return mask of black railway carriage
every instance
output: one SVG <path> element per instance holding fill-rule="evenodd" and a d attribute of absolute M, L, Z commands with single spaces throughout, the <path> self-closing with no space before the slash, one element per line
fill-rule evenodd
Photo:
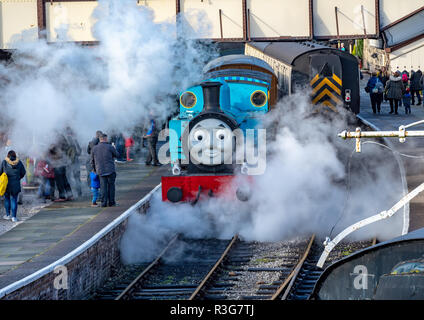
<path fill-rule="evenodd" d="M 280 91 L 280 95 L 292 94 L 299 88 L 309 85 L 311 86 L 312 94 L 311 99 L 313 104 L 318 105 L 324 105 L 335 111 L 342 105 L 356 114 L 360 112 L 359 75 L 359 68 L 357 58 L 346 52 L 333 48 L 312 42 L 250 42 L 245 45 L 245 54 L 257 57 L 267 62 L 274 70 L 278 77 Z"/>
<path fill-rule="evenodd" d="M 315 285 L 312 295 L 312 299 L 323 300 L 423 300 L 424 296 L 424 227 L 396 238 L 378 244 L 356 252 L 342 259 L 335 262 L 326 268 Z"/>

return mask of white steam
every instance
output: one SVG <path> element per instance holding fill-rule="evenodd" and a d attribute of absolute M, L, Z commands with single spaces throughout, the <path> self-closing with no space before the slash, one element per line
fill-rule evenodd
<path fill-rule="evenodd" d="M 253 195 L 249 202 L 231 201 L 213 198 L 200 201 L 194 207 L 189 204 L 173 204 L 162 201 L 158 194 L 153 197 L 150 210 L 145 216 L 133 215 L 121 243 L 123 262 L 130 263 L 148 260 L 163 247 L 165 239 L 171 234 L 177 233 L 196 238 L 205 237 L 230 238 L 237 233 L 246 240 L 273 241 L 292 238 L 313 233 L 319 237 L 334 236 L 350 224 L 389 208 L 400 199 L 403 192 L 398 165 L 390 151 L 368 144 L 363 146 L 362 154 L 352 154 L 355 142 L 341 140 L 336 134 L 347 128 L 345 115 L 339 115 L 332 112 L 310 115 L 311 106 L 307 95 L 296 94 L 279 103 L 275 110 L 269 117 L 279 122 L 274 142 L 268 144 L 267 168 L 264 175 L 254 176 Z M 372 225 L 359 232 L 353 234 L 349 239 L 369 239 L 377 235 L 381 241 L 401 234 L 402 228 L 402 211 L 387 221 Z"/>
<path fill-rule="evenodd" d="M 137 6 L 133 0 L 114 1 L 110 0 L 100 0 L 94 15 L 97 22 L 94 26 L 93 33 L 99 41 L 99 46 L 85 47 L 71 43 L 72 39 L 67 38 L 67 29 L 61 26 L 60 35 L 61 42 L 48 45 L 44 39 L 33 42 L 16 43 L 18 49 L 13 55 L 13 62 L 0 66 L 0 81 L 2 113 L 0 131 L 7 132 L 14 149 L 30 156 L 36 156 L 55 140 L 57 131 L 62 131 L 68 124 L 77 132 L 79 140 L 85 144 L 93 137 L 96 130 L 108 131 L 114 129 L 129 134 L 134 126 L 142 126 L 152 110 L 159 120 L 164 120 L 177 108 L 174 95 L 193 81 L 197 81 L 205 61 L 211 59 L 215 53 L 212 49 L 206 50 L 197 43 L 185 38 L 183 34 L 176 35 L 175 22 L 153 23 L 153 12 L 145 6 Z"/>

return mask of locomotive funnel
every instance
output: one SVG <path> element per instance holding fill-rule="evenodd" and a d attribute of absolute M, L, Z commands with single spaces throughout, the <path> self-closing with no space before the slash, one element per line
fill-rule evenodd
<path fill-rule="evenodd" d="M 222 84 L 223 83 L 217 82 L 203 82 L 201 84 L 203 91 L 204 105 L 203 112 L 222 112 L 220 106 L 220 88 Z"/>

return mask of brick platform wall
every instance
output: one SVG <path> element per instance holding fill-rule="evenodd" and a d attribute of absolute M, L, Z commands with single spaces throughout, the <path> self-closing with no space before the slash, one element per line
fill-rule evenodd
<path fill-rule="evenodd" d="M 3 297 L 6 300 L 77 300 L 89 298 L 110 276 L 113 269 L 120 266 L 120 240 L 125 231 L 128 219 L 126 219 L 118 225 L 88 249 L 75 257 L 65 265 L 67 269 L 68 289 L 56 289 L 54 285 L 63 274 L 59 269 L 55 268 L 57 272 L 53 271 Z M 150 205 L 148 201 L 138 208 L 138 213 L 144 214 Z"/>

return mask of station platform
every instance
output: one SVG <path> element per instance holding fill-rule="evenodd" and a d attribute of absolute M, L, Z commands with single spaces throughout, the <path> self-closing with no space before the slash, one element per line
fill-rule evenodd
<path fill-rule="evenodd" d="M 364 91 L 365 87 L 369 78 L 369 75 L 364 75 L 364 79 L 360 80 L 361 105 L 358 117 L 366 124 L 371 126 L 374 130 L 385 131 L 397 131 L 401 125 L 405 125 L 422 120 L 424 119 L 424 108 L 422 104 L 418 106 L 413 104 L 411 107 L 411 114 L 405 114 L 405 110 L 404 106 L 398 108 L 398 115 L 390 114 L 390 106 L 388 101 L 383 101 L 380 114 L 374 114 L 372 110 L 369 94 Z M 405 175 L 408 191 L 411 191 L 424 181 L 424 137 L 408 137 L 404 143 L 400 143 L 398 138 L 384 138 L 390 147 L 399 153 L 399 158 L 405 169 Z M 424 194 L 420 194 L 410 201 L 409 210 L 409 232 L 419 229 L 424 227 Z M 409 128 L 408 130 L 423 130 L 424 125 L 420 125 Z"/>
<path fill-rule="evenodd" d="M 91 207 L 91 199 L 88 195 L 73 201 L 63 202 L 53 202 L 36 214 L 0 236 L 0 289 L 23 278 L 63 257 L 89 239 L 148 193 L 160 183 L 162 175 L 168 170 L 168 166 L 154 167 L 132 162 L 130 163 L 116 163 L 117 172 L 116 185 L 116 200 L 119 206 L 113 207 Z"/>

